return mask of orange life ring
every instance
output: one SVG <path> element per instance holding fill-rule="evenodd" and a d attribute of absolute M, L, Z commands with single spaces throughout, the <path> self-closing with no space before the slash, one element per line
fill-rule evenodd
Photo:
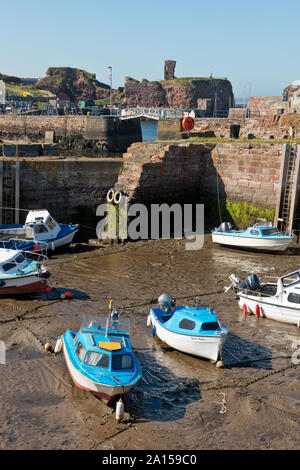
<path fill-rule="evenodd" d="M 183 130 L 190 131 L 194 128 L 194 120 L 191 116 L 187 116 L 183 119 L 182 124 Z"/>

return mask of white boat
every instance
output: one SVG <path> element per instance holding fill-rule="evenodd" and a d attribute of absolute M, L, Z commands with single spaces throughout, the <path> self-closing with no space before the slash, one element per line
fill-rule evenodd
<path fill-rule="evenodd" d="M 147 321 L 147 325 L 152 327 L 152 334 L 157 335 L 159 339 L 173 348 L 183 352 L 207 359 L 213 362 L 217 362 L 222 353 L 222 347 L 229 332 L 228 328 L 220 323 L 215 312 L 212 308 L 200 307 L 177 306 L 173 309 L 174 304 L 171 298 L 164 293 L 158 300 L 161 308 L 151 308 Z"/>
<path fill-rule="evenodd" d="M 229 277 L 233 284 L 224 290 L 227 292 L 231 287 L 235 293 L 240 308 L 246 313 L 252 313 L 258 316 L 286 323 L 294 324 L 300 327 L 300 270 L 299 270 L 278 278 L 277 283 L 260 283 L 256 275 L 250 275 L 243 281 L 233 274 Z"/>
<path fill-rule="evenodd" d="M 30 250 L 38 248 L 40 243 L 46 243 L 52 251 L 61 246 L 69 244 L 72 242 L 75 235 L 79 229 L 79 225 L 67 224 L 60 224 L 54 220 L 54 219 L 47 210 L 43 209 L 39 210 L 30 210 L 25 221 L 25 225 L 18 224 L 4 225 L 0 226 L 0 236 L 1 246 L 5 246 L 7 248 L 12 248 L 16 247 L 10 243 L 11 239 L 20 239 L 20 240 L 16 248 L 24 250 Z"/>
<path fill-rule="evenodd" d="M 50 274 L 44 266 L 37 261 L 26 257 L 26 255 L 32 255 L 28 252 L 25 253 L 18 250 L 0 248 L 0 295 L 31 294 L 40 294 L 44 293 L 47 287 L 47 280 L 50 276 Z"/>
<path fill-rule="evenodd" d="M 270 224 L 269 225 L 263 224 L 257 224 L 244 230 L 236 230 L 232 229 L 231 224 L 227 222 L 224 222 L 212 232 L 212 240 L 214 243 L 246 249 L 264 251 L 284 251 L 293 242 L 293 237 L 281 232 L 275 227 Z"/>

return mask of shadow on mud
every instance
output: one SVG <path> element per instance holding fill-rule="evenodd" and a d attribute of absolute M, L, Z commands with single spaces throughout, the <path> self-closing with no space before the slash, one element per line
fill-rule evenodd
<path fill-rule="evenodd" d="M 141 423 L 142 420 L 163 421 L 175 421 L 185 416 L 187 405 L 201 399 L 199 383 L 197 379 L 186 377 L 179 377 L 173 374 L 172 371 L 159 362 L 145 349 L 145 353 L 140 351 L 136 354 L 141 364 L 143 372 L 143 377 L 126 398 L 126 407 L 130 414 Z"/>
<path fill-rule="evenodd" d="M 270 370 L 272 366 L 271 362 L 272 358 L 272 350 L 265 346 L 243 339 L 235 334 L 229 333 L 228 338 L 223 348 L 223 357 L 222 357 L 225 367 L 247 367 Z"/>

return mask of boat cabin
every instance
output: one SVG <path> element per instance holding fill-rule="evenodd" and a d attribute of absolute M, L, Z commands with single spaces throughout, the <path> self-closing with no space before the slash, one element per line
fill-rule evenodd
<path fill-rule="evenodd" d="M 131 372 L 135 367 L 135 363 L 132 351 L 128 332 L 119 328 L 119 318 L 111 328 L 106 329 L 106 319 L 100 319 L 89 321 L 85 319 L 78 333 L 70 332 L 73 338 L 73 342 L 75 350 L 75 355 L 83 367 L 89 366 L 101 369 L 108 372 Z"/>
<path fill-rule="evenodd" d="M 20 251 L 13 250 L 7 249 L 2 249 L 0 255 L 0 276 L 10 275 L 16 272 L 24 273 L 21 271 L 28 265 L 31 260 L 27 260 Z"/>
<path fill-rule="evenodd" d="M 61 229 L 58 223 L 51 216 L 47 210 L 33 210 L 28 213 L 25 223 L 25 227 L 30 227 L 34 231 L 35 239 L 41 241 L 56 238 Z"/>
<path fill-rule="evenodd" d="M 169 313 L 165 312 L 159 308 L 152 309 L 160 321 L 167 329 L 177 333 L 193 335 L 201 334 L 211 334 L 217 332 L 222 332 L 215 312 L 211 308 L 201 307 L 194 307 L 178 306 L 176 309 Z"/>

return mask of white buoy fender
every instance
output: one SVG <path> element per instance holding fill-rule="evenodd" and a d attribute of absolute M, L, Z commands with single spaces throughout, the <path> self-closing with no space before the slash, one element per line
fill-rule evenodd
<path fill-rule="evenodd" d="M 122 197 L 122 195 L 120 191 L 116 191 L 114 195 L 114 202 L 117 206 L 120 202 Z"/>
<path fill-rule="evenodd" d="M 112 188 L 108 191 L 107 196 L 107 202 L 111 203 L 112 201 L 113 203 L 114 197 L 114 191 Z"/>
<path fill-rule="evenodd" d="M 147 317 L 147 327 L 150 327 L 152 324 L 152 319 L 150 313 Z"/>
<path fill-rule="evenodd" d="M 62 349 L 63 343 L 61 338 L 59 338 L 56 343 L 54 351 L 56 355 L 57 354 L 60 353 Z"/>
<path fill-rule="evenodd" d="M 117 403 L 116 408 L 116 419 L 119 423 L 123 418 L 124 412 L 124 404 L 122 400 L 122 398 L 121 397 Z"/>

